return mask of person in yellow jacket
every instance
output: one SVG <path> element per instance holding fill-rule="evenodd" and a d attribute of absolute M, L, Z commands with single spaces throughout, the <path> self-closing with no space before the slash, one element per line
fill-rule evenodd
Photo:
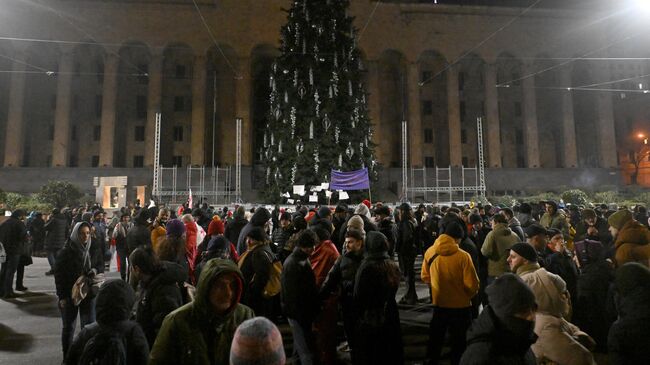
<path fill-rule="evenodd" d="M 447 225 L 444 232 L 425 253 L 421 273 L 421 279 L 430 285 L 432 303 L 434 307 L 432 319 L 430 323 L 429 334 L 428 352 L 429 364 L 438 364 L 446 332 L 450 331 L 451 359 L 451 365 L 459 364 L 462 355 L 466 347 L 466 340 L 465 335 L 471 324 L 472 319 L 471 300 L 478 292 L 479 286 L 479 280 L 470 255 L 458 247 L 464 235 L 464 229 L 456 222 Z"/>
<path fill-rule="evenodd" d="M 156 218 L 153 223 L 153 228 L 151 232 L 151 241 L 154 252 L 157 252 L 158 247 L 159 243 L 165 239 L 166 235 L 166 228 L 165 228 L 170 216 L 170 211 L 166 208 L 161 208 Z"/>

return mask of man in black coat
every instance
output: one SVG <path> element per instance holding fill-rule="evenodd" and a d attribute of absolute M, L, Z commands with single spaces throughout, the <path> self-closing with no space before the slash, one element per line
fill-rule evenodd
<path fill-rule="evenodd" d="M 149 223 L 148 221 L 150 217 L 148 210 L 142 209 L 135 215 L 134 220 L 134 224 L 132 228 L 128 230 L 126 241 L 129 254 L 139 247 L 151 247 L 151 233 L 148 227 Z"/>
<path fill-rule="evenodd" d="M 6 253 L 6 261 L 2 265 L 0 272 L 0 296 L 4 298 L 14 298 L 16 295 L 13 290 L 13 279 L 20 263 L 20 258 L 27 239 L 27 230 L 24 223 L 26 216 L 26 211 L 22 209 L 16 209 L 7 220 L 0 225 L 0 241 L 3 245 Z"/>
<path fill-rule="evenodd" d="M 271 214 L 265 207 L 259 207 L 255 212 L 248 223 L 242 228 L 237 241 L 237 247 L 238 254 L 242 254 L 246 251 L 247 247 L 246 243 L 246 239 L 249 233 L 252 229 L 257 227 L 261 228 L 266 232 L 267 224 L 271 218 Z"/>
<path fill-rule="evenodd" d="M 599 242 L 607 249 L 611 248 L 613 241 L 612 237 L 608 229 L 609 227 L 606 218 L 598 217 L 593 209 L 584 209 L 582 212 L 582 220 L 575 226 L 576 232 L 574 242 L 582 241 L 586 239 Z"/>
<path fill-rule="evenodd" d="M 244 278 L 243 292 L 241 299 L 241 303 L 246 305 L 253 309 L 256 315 L 272 318 L 273 307 L 271 299 L 264 296 L 264 290 L 270 278 L 274 257 L 268 243 L 268 238 L 262 227 L 255 227 L 247 234 L 246 241 L 248 249 L 240 258 L 238 264 Z"/>
<path fill-rule="evenodd" d="M 315 276 L 309 262 L 309 258 L 319 240 L 315 232 L 311 230 L 304 230 L 300 235 L 297 241 L 296 247 L 290 256 L 285 261 L 281 278 L 281 295 L 283 311 L 287 317 L 293 333 L 294 353 L 298 355 L 301 364 L 311 364 L 317 359 L 312 324 L 320 309 L 319 299 Z"/>

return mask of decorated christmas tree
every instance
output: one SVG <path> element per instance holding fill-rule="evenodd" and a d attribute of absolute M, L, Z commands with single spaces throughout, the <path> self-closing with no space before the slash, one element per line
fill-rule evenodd
<path fill-rule="evenodd" d="M 292 191 L 292 185 L 318 185 L 328 181 L 331 169 L 346 171 L 368 168 L 371 179 L 376 177 L 371 125 L 368 117 L 367 96 L 362 80 L 364 69 L 356 44 L 353 18 L 347 15 L 349 0 L 296 0 L 288 12 L 288 22 L 281 30 L 281 53 L 272 66 L 270 77 L 269 113 L 264 138 L 262 154 L 265 166 L 266 180 L 265 196 L 269 201 L 279 202 L 281 194 Z"/>

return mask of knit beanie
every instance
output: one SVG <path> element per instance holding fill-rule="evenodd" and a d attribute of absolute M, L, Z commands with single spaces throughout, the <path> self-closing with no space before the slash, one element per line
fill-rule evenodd
<path fill-rule="evenodd" d="M 186 229 L 184 224 L 181 220 L 177 219 L 171 219 L 166 225 L 166 233 L 167 237 L 180 237 L 185 233 Z"/>
<path fill-rule="evenodd" d="M 230 365 L 254 364 L 259 365 L 284 365 L 286 360 L 286 356 L 284 351 L 281 334 L 277 327 L 269 320 L 264 317 L 256 317 L 247 320 L 240 324 L 235 332 L 231 346 L 230 353 Z"/>
<path fill-rule="evenodd" d="M 356 228 L 363 231 L 364 229 L 364 222 L 362 218 L 360 216 L 356 215 L 354 216 L 352 216 L 348 221 L 348 227 Z"/>
<path fill-rule="evenodd" d="M 623 297 L 625 297 L 640 288 L 646 287 L 646 289 L 650 288 L 650 270 L 642 264 L 635 262 L 631 262 L 623 265 L 616 270 L 616 286 L 619 294 Z"/>
<path fill-rule="evenodd" d="M 526 236 L 530 238 L 542 234 L 546 235 L 548 231 L 544 227 L 537 223 L 534 223 L 526 228 L 525 231 Z"/>
<path fill-rule="evenodd" d="M 452 222 L 446 226 L 445 229 L 444 233 L 449 236 L 450 236 L 455 239 L 460 239 L 464 237 L 464 231 L 462 227 L 456 222 Z"/>
<path fill-rule="evenodd" d="M 596 218 L 596 214 L 594 210 L 589 208 L 582 210 L 582 217 L 585 219 L 594 219 Z"/>
<path fill-rule="evenodd" d="M 533 246 L 527 243 L 519 242 L 521 243 L 517 243 L 510 247 L 510 250 L 513 251 L 522 257 L 530 262 L 536 262 L 537 258 L 537 254 Z"/>
<path fill-rule="evenodd" d="M 369 209 L 366 205 L 362 204 L 359 204 L 356 208 L 354 212 L 354 214 L 363 215 L 368 217 L 369 219 L 370 215 Z"/>
<path fill-rule="evenodd" d="M 218 217 L 220 216 L 215 216 L 211 221 L 208 227 L 208 232 L 206 233 L 210 236 L 214 235 L 223 234 L 224 232 L 224 225 L 223 221 Z"/>
<path fill-rule="evenodd" d="M 371 208 L 371 204 L 369 200 L 366 199 L 362 201 L 362 204 L 366 206 L 369 210 Z"/>
<path fill-rule="evenodd" d="M 318 217 L 322 219 L 323 219 L 331 215 L 331 211 L 329 207 L 325 206 L 323 206 L 319 209 L 318 213 Z"/>
<path fill-rule="evenodd" d="M 619 230 L 629 221 L 633 219 L 633 215 L 628 209 L 623 209 L 616 212 L 609 216 L 608 220 L 608 224 L 618 230 Z"/>
<path fill-rule="evenodd" d="M 493 283 L 486 288 L 486 292 L 491 307 L 498 318 L 504 321 L 518 313 L 525 312 L 536 307 L 535 295 L 522 279 L 511 273 L 506 273 L 495 279 Z"/>

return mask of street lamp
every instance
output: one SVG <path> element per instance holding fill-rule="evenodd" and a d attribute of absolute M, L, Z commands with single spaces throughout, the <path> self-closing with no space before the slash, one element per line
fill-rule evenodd
<path fill-rule="evenodd" d="M 640 143 L 638 147 L 635 148 L 631 157 L 631 162 L 634 166 L 634 171 L 631 176 L 631 181 L 632 185 L 637 185 L 638 179 L 638 175 L 640 167 L 641 162 L 650 155 L 650 149 L 648 146 L 648 137 L 643 133 L 637 133 L 636 137 Z M 648 3 L 650 4 L 650 0 Z"/>

